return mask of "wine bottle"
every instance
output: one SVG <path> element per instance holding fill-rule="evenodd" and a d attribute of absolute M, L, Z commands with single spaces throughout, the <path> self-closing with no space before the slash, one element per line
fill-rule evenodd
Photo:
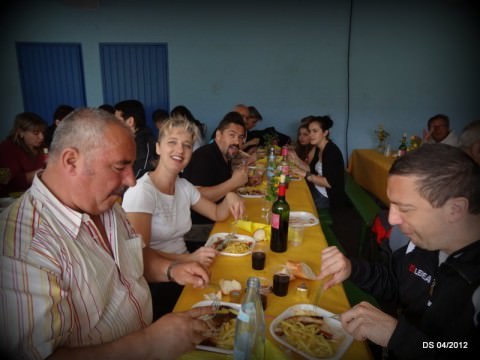
<path fill-rule="evenodd" d="M 234 349 L 234 360 L 249 360 L 251 359 L 262 360 L 265 358 L 265 320 L 259 291 L 260 287 L 260 280 L 256 277 L 250 277 L 247 281 L 246 293 L 237 317 L 235 330 Z"/>
<path fill-rule="evenodd" d="M 273 252 L 285 252 L 287 249 L 288 229 L 289 223 L 290 208 L 288 203 L 285 198 L 286 188 L 285 179 L 285 175 L 281 174 L 279 183 L 277 199 L 272 205 L 271 224 L 271 238 L 270 247 Z"/>

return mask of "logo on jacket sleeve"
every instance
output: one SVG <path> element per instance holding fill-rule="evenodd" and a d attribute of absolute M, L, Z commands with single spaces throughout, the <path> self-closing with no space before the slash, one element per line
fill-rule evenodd
<path fill-rule="evenodd" d="M 427 283 L 430 284 L 433 277 L 422 270 L 416 267 L 416 265 L 412 264 L 410 264 L 409 267 L 409 272 L 413 273 L 414 275 L 419 277 Z"/>

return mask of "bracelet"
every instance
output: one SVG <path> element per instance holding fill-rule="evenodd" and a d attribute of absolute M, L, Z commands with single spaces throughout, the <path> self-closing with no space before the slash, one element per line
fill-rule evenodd
<path fill-rule="evenodd" d="M 172 275 L 171 272 L 174 266 L 178 264 L 178 262 L 171 262 L 166 271 L 166 276 L 169 282 L 175 282 L 175 280 Z"/>

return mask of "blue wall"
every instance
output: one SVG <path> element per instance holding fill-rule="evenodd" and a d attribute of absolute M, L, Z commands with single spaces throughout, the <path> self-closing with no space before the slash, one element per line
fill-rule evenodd
<path fill-rule="evenodd" d="M 331 135 L 345 153 L 359 147 L 374 147 L 373 131 L 381 123 L 392 135 L 390 142 L 396 147 L 403 132 L 420 135 L 429 116 L 441 112 L 450 115 L 453 129 L 459 132 L 466 123 L 480 117 L 480 81 L 478 41 L 479 35 L 479 11 L 475 1 L 462 0 L 384 1 L 353 0 L 350 58 L 348 58 L 348 35 L 350 0 L 310 1 L 253 1 L 233 2 L 221 1 L 73 0 L 11 1 L 1 5 L 2 31 L 0 41 L 2 59 L 0 63 L 0 107 L 3 111 L 0 129 L 1 139 L 7 134 L 15 115 L 23 110 L 15 50 L 15 41 L 68 42 L 81 42 L 84 59 L 87 105 L 97 106 L 103 103 L 102 95 L 99 50 L 99 42 L 159 42 L 168 44 L 170 95 L 170 106 L 184 104 L 213 130 L 220 118 L 237 103 L 255 104 L 265 118 L 257 127 L 274 126 L 281 131 L 293 136 L 299 119 L 310 114 L 330 114 L 335 122 Z"/>

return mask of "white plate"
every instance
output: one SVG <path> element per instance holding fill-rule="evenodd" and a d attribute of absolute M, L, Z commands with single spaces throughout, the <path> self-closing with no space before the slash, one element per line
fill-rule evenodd
<path fill-rule="evenodd" d="M 303 225 L 305 227 L 310 227 L 319 224 L 319 219 L 309 212 L 299 211 L 293 211 L 291 212 L 290 213 L 290 221 L 289 225 L 292 226 L 292 222 L 291 224 L 292 219 L 293 219 L 302 224 L 298 224 L 299 226 Z"/>
<path fill-rule="evenodd" d="M 341 357 L 350 346 L 353 340 L 353 338 L 343 330 L 341 324 L 338 320 L 331 318 L 327 318 L 334 314 L 319 307 L 308 304 L 298 304 L 288 308 L 271 322 L 270 329 L 271 334 L 275 340 L 309 360 L 316 360 L 320 359 L 325 360 L 336 360 L 341 358 Z M 335 333 L 342 334 L 343 337 L 334 355 L 328 358 L 317 358 L 303 352 L 289 344 L 284 338 L 275 334 L 274 329 L 281 321 L 292 316 L 297 315 L 299 311 L 310 311 L 314 310 L 316 315 L 322 316 L 326 318 L 325 321 L 328 325 Z"/>
<path fill-rule="evenodd" d="M 247 191 L 251 188 L 247 187 L 242 187 L 237 189 L 237 193 L 240 197 L 247 198 L 261 198 L 265 196 L 265 194 L 262 190 L 262 193 L 260 194 L 252 194 L 246 193 L 248 194 L 242 194 L 242 191 Z M 258 190 L 258 189 L 253 188 L 253 189 Z"/>
<path fill-rule="evenodd" d="M 251 243 L 248 251 L 244 253 L 238 254 L 222 251 L 220 251 L 220 254 L 228 256 L 238 257 L 243 256 L 250 254 L 255 243 L 255 239 L 252 237 L 244 235 L 238 234 L 235 235 L 236 239 L 232 240 L 233 241 L 237 241 L 242 242 Z M 216 233 L 210 236 L 205 245 L 207 247 L 214 247 L 215 242 L 219 240 L 219 238 L 224 238 L 231 233 L 229 233 L 223 232 L 225 233 Z"/>
<path fill-rule="evenodd" d="M 201 345 L 197 345 L 196 347 L 197 349 L 226 354 L 233 354 L 233 350 L 224 349 L 211 346 Z M 226 306 L 236 310 L 239 311 L 240 309 L 240 304 L 227 302 L 220 301 L 220 305 Z M 209 306 L 213 303 L 211 302 L 213 301 L 207 300 L 196 303 L 191 307 L 195 308 L 193 307 Z"/>

